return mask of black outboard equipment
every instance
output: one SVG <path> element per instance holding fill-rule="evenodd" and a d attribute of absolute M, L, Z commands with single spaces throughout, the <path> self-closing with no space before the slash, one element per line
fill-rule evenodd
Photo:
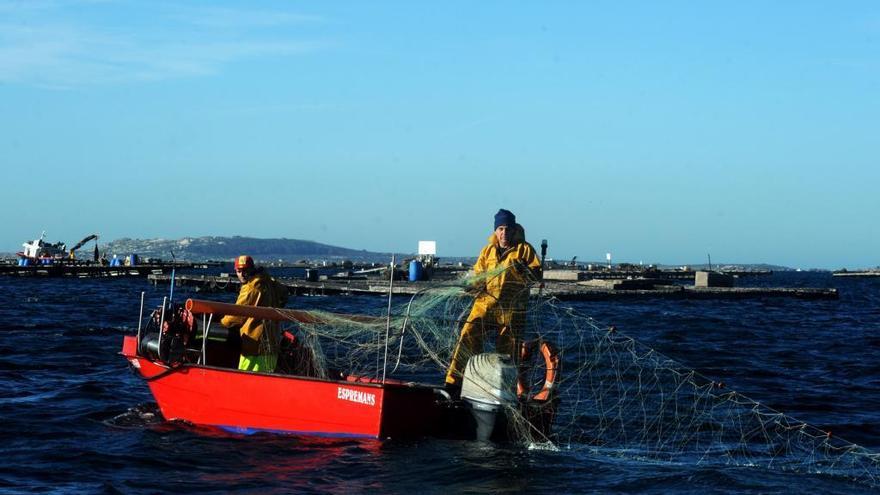
<path fill-rule="evenodd" d="M 155 309 L 140 344 L 140 354 L 153 359 L 161 361 L 169 365 L 174 365 L 185 361 L 187 345 L 194 339 L 195 323 L 194 315 L 182 305 L 172 303 L 165 309 L 164 320 L 162 320 L 162 308 Z"/>

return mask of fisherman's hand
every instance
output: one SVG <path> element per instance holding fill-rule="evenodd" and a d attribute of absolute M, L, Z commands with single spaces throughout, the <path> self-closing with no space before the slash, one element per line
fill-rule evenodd
<path fill-rule="evenodd" d="M 523 282 L 531 281 L 533 277 L 530 270 L 527 265 L 520 261 L 516 259 L 508 268 L 513 276 Z"/>
<path fill-rule="evenodd" d="M 474 296 L 476 296 L 483 292 L 484 292 L 484 288 L 481 283 L 480 285 L 468 285 L 463 288 L 463 291 L 467 294 Z"/>
<path fill-rule="evenodd" d="M 514 273 L 519 276 L 524 278 L 530 276 L 531 271 L 527 265 L 520 260 L 516 260 L 511 264 L 511 268 Z"/>

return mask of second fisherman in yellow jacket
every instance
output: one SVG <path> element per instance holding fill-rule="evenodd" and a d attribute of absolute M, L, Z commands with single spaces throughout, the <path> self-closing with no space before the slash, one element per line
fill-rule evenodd
<path fill-rule="evenodd" d="M 241 343 L 241 354 L 238 369 L 252 371 L 273 372 L 277 364 L 280 330 L 277 322 L 239 316 L 226 316 L 222 317 L 221 324 L 226 327 L 240 327 Z M 236 304 L 241 305 L 271 307 L 284 307 L 288 298 L 288 289 L 271 277 L 262 267 L 256 268 L 251 256 L 240 256 L 235 259 L 234 267 L 237 275 L 242 284 Z"/>

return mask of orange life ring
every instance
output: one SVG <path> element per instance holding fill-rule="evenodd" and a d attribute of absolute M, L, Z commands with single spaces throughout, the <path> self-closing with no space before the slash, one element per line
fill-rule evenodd
<path fill-rule="evenodd" d="M 544 361 L 545 371 L 544 383 L 540 391 L 532 397 L 526 397 L 531 400 L 545 401 L 549 399 L 557 380 L 558 376 L 560 360 L 558 350 L 552 343 L 542 340 L 524 341 L 521 348 L 520 361 L 520 371 L 517 386 L 517 393 L 519 397 L 523 397 L 527 392 L 525 382 L 525 376 L 529 366 L 529 362 L 533 355 L 536 348 L 540 351 Z"/>

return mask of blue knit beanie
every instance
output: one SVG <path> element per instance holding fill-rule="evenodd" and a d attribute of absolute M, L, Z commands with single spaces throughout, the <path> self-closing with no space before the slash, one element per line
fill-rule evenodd
<path fill-rule="evenodd" d="M 508 226 L 510 228 L 514 227 L 516 223 L 516 219 L 514 214 L 510 211 L 505 209 L 499 209 L 494 218 L 494 229 L 497 229 L 499 226 L 504 225 Z"/>

